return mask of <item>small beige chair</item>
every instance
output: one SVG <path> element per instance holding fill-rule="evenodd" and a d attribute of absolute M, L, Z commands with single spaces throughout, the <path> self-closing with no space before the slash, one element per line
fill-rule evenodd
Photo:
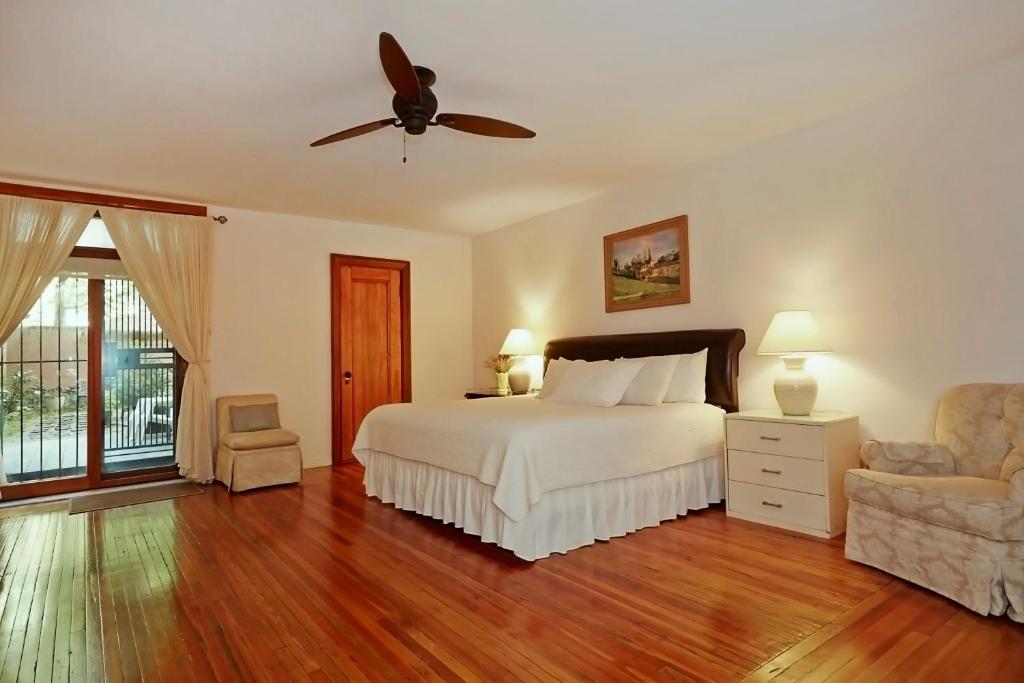
<path fill-rule="evenodd" d="M 1024 384 L 971 384 L 951 388 L 943 396 L 937 416 L 934 442 L 867 441 L 860 452 L 866 468 L 847 471 L 844 488 L 849 499 L 846 556 L 940 593 L 983 615 L 1007 614 L 1016 622 L 1024 621 Z"/>
<path fill-rule="evenodd" d="M 216 479 L 224 484 L 232 491 L 243 491 L 255 488 L 300 482 L 302 473 L 302 459 L 298 435 L 280 427 L 255 431 L 233 432 L 230 407 L 269 404 L 277 405 L 277 397 L 272 394 L 219 397 L 216 402 L 218 423 L 218 444 L 216 470 Z"/>

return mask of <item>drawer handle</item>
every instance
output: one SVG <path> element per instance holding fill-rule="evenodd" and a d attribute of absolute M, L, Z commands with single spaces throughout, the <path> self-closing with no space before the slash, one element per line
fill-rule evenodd
<path fill-rule="evenodd" d="M 782 509 L 783 505 L 783 504 L 765 500 L 763 502 L 762 500 L 762 505 L 767 506 L 778 508 Z"/>
<path fill-rule="evenodd" d="M 778 470 L 763 468 L 760 470 L 764 473 L 772 474 L 777 475 L 781 475 L 783 471 L 779 470 Z"/>
<path fill-rule="evenodd" d="M 778 442 L 781 441 L 781 437 L 777 436 L 769 436 L 761 435 L 760 438 L 761 440 L 772 441 Z"/>

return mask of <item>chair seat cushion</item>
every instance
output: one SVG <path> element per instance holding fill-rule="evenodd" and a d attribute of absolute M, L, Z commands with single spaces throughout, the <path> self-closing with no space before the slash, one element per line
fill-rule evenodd
<path fill-rule="evenodd" d="M 906 475 L 861 469 L 847 471 L 845 478 L 845 490 L 848 498 L 911 518 L 1000 541 L 1024 541 L 1024 501 L 1011 499 L 1009 483 L 1002 481 L 977 477 Z"/>
<path fill-rule="evenodd" d="M 249 450 L 270 448 L 293 445 L 299 443 L 299 436 L 293 432 L 283 429 L 271 429 L 265 430 L 235 433 L 228 433 L 223 440 L 224 445 L 235 450 Z"/>

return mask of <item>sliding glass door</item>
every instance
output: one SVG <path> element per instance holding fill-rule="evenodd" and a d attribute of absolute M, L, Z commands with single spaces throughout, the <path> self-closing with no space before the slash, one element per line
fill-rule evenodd
<path fill-rule="evenodd" d="M 177 355 L 132 282 L 126 279 L 104 281 L 104 303 L 102 357 L 104 392 L 104 416 L 102 469 L 104 473 L 123 473 L 173 465 L 177 410 L 176 391 L 179 378 Z"/>
<path fill-rule="evenodd" d="M 0 453 L 8 483 L 2 497 L 26 497 L 176 476 L 175 441 L 179 400 L 185 366 L 123 269 L 112 247 L 76 247 L 62 273 L 50 283 L 19 327 L 0 348 Z M 90 226 L 93 237 L 103 224 Z"/>
<path fill-rule="evenodd" d="M 88 280 L 78 277 L 58 277 L 51 282 L 19 327 L 0 348 L 0 452 L 8 481 L 12 483 L 85 475 L 87 463 L 88 383 Z"/>

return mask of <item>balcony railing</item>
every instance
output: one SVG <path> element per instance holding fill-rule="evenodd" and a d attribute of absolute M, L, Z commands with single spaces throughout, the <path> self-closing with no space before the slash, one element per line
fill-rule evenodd
<path fill-rule="evenodd" d="M 85 473 L 86 455 L 88 330 L 87 281 L 81 278 L 56 278 L 48 287 L 23 322 L 0 349 L 0 451 L 8 481 L 15 482 L 81 474 Z"/>
<path fill-rule="evenodd" d="M 20 482 L 85 474 L 87 461 L 88 387 L 88 280 L 75 277 L 56 277 L 21 325 L 0 349 L 0 452 L 9 482 Z M 108 280 L 104 282 L 104 316 L 102 354 L 103 471 L 114 472 L 174 463 L 175 403 L 178 369 L 174 350 L 130 280 Z"/>

